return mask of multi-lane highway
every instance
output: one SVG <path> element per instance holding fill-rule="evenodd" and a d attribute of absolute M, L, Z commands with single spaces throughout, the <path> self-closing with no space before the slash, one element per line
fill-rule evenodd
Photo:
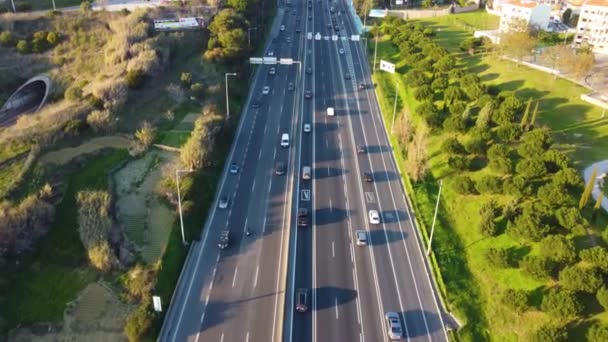
<path fill-rule="evenodd" d="M 358 34 L 345 1 L 313 0 L 294 0 L 285 2 L 279 9 L 265 54 L 299 61 L 293 65 L 263 65 L 258 68 L 214 204 L 204 228 L 201 242 L 195 245 L 184 269 L 159 339 L 165 341 L 363 341 L 374 342 L 390 339 L 384 317 L 386 312 L 397 312 L 407 341 L 447 341 L 441 310 L 404 193 L 377 102 L 362 42 L 349 40 L 350 36 Z M 309 310 L 303 313 L 295 312 L 295 291 L 307 288 Z M 310 213 L 308 227 L 298 227 L 296 213 L 302 207 Z M 218 238 L 223 230 L 230 230 L 231 240 L 227 249 L 218 249 Z M 368 246 L 355 245 L 355 233 L 358 229 L 367 232 Z M 378 210 L 381 220 L 380 224 L 371 224 L 368 217 L 369 210 Z M 306 39 L 308 34 L 325 36 L 340 35 L 344 40 Z M 290 147 L 280 147 L 282 133 L 289 133 Z M 302 179 L 303 166 L 312 167 L 312 179 Z M 285 175 L 276 175 L 275 168 L 280 161 L 287 167 Z M 229 173 L 229 165 L 238 165 L 238 173 Z M 226 198 L 229 202 L 226 209 L 217 208 Z M 370 174 L 374 181 L 363 180 L 364 173 Z M 327 114 L 328 106 L 336 110 L 332 117 Z M 302 131 L 305 124 L 311 124 L 311 132 Z"/>

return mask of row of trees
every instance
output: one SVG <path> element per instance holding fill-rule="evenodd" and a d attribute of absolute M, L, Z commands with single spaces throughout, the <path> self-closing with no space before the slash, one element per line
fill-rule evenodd
<path fill-rule="evenodd" d="M 45 31 L 38 31 L 32 34 L 32 36 L 24 39 L 17 38 L 14 34 L 9 31 L 0 32 L 0 45 L 7 47 L 15 47 L 19 53 L 23 54 L 32 53 L 42 53 L 56 46 L 60 41 L 60 37 L 59 33 L 52 31 L 47 32 Z"/>
<path fill-rule="evenodd" d="M 429 129 L 444 136 L 441 151 L 447 156 L 447 164 L 454 174 L 447 183 L 454 191 L 464 196 L 489 195 L 491 199 L 480 208 L 478 232 L 488 238 L 507 233 L 523 246 L 536 246 L 540 253 L 521 256 L 516 250 L 493 248 L 487 249 L 486 260 L 494 268 L 518 268 L 530 277 L 544 281 L 548 284 L 540 304 L 537 308 L 564 323 L 582 317 L 588 311 L 582 299 L 588 295 L 595 295 L 597 304 L 608 303 L 608 290 L 604 286 L 608 276 L 608 251 L 601 245 L 583 249 L 576 248 L 572 240 L 573 236 L 586 235 L 591 226 L 586 217 L 589 194 L 583 191 L 584 182 L 568 156 L 553 147 L 553 140 L 549 130 L 538 125 L 538 118 L 542 113 L 539 102 L 532 99 L 521 100 L 514 92 L 499 91 L 482 83 L 478 76 L 467 72 L 443 49 L 432 41 L 433 31 L 418 24 L 408 24 L 398 18 L 385 18 L 382 30 L 391 36 L 392 43 L 399 49 L 401 58 L 413 68 L 406 74 L 406 80 L 419 104 L 414 111 L 424 122 L 412 128 L 410 113 L 403 113 L 395 125 L 395 131 L 407 155 L 406 169 L 414 182 L 423 179 L 426 166 L 425 148 Z M 504 304 L 515 311 L 522 312 L 532 309 L 527 292 L 511 290 L 503 283 Z M 492 195 L 507 195 L 511 199 L 507 204 L 499 205 Z M 535 338 L 543 335 L 555 327 L 551 326 L 540 329 Z M 588 333 L 599 334 L 608 328 L 600 327 Z M 567 331 L 559 326 L 558 331 Z"/>

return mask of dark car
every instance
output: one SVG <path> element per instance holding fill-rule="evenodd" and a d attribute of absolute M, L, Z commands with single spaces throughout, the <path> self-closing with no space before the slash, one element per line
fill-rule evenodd
<path fill-rule="evenodd" d="M 312 15 L 308 15 L 308 20 L 312 20 Z"/>
<path fill-rule="evenodd" d="M 296 296 L 295 300 L 296 304 L 295 309 L 298 312 L 303 313 L 308 311 L 308 289 L 302 288 L 300 288 L 296 290 L 295 296 Z"/>
<path fill-rule="evenodd" d="M 283 162 L 277 162 L 275 166 L 275 174 L 278 175 L 284 175 L 285 173 L 285 163 Z"/>
<path fill-rule="evenodd" d="M 345 77 L 346 80 L 350 80 L 351 78 L 351 77 L 350 73 L 346 73 L 344 77 Z"/>
<path fill-rule="evenodd" d="M 298 226 L 304 227 L 308 226 L 308 210 L 305 208 L 300 208 L 298 209 L 297 222 Z"/>
<path fill-rule="evenodd" d="M 237 174 L 239 172 L 239 168 L 237 164 L 236 163 L 232 163 L 230 166 L 229 170 L 230 174 Z"/>
<path fill-rule="evenodd" d="M 366 182 L 373 182 L 373 175 L 370 173 L 366 172 L 363 177 Z"/>
<path fill-rule="evenodd" d="M 219 236 L 218 246 L 220 249 L 224 249 L 228 247 L 229 246 L 230 238 L 230 233 L 228 230 L 224 230 L 220 232 L 220 238 Z"/>
<path fill-rule="evenodd" d="M 294 85 L 291 81 L 289 84 L 288 82 L 288 89 L 289 91 L 293 91 L 294 89 Z"/>
<path fill-rule="evenodd" d="M 357 146 L 357 153 L 365 153 L 366 151 L 366 150 L 365 146 L 361 145 Z"/>
<path fill-rule="evenodd" d="M 306 69 L 306 73 L 308 74 L 312 74 L 312 68 L 311 67 L 307 67 Z"/>
<path fill-rule="evenodd" d="M 260 108 L 261 103 L 260 102 L 259 100 L 254 100 L 256 101 L 253 101 L 251 105 L 252 107 L 252 108 L 256 109 Z"/>
<path fill-rule="evenodd" d="M 312 91 L 308 90 L 306 90 L 305 93 L 305 98 L 307 99 L 311 99 L 312 97 Z"/>

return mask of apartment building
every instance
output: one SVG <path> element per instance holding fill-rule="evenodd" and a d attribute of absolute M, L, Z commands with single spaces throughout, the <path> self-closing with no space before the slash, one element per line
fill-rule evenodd
<path fill-rule="evenodd" d="M 514 22 L 520 20 L 538 29 L 547 30 L 549 25 L 549 19 L 551 15 L 551 6 L 544 4 L 540 4 L 534 1 L 528 0 L 510 0 L 502 2 L 501 15 L 501 19 L 499 29 L 500 32 L 506 32 L 513 26 Z"/>
<path fill-rule="evenodd" d="M 580 15 L 575 35 L 574 44 L 578 47 L 585 43 L 590 45 L 594 52 L 603 53 L 608 53 L 608 0 L 588 0 L 581 6 Z"/>

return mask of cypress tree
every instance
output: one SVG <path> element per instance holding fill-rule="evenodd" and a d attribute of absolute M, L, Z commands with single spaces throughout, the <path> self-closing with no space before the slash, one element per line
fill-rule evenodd
<path fill-rule="evenodd" d="M 539 101 L 536 101 L 535 106 L 531 120 L 527 124 L 525 129 L 526 131 L 530 130 L 530 127 L 534 125 L 537 117 L 539 105 Z"/>
<path fill-rule="evenodd" d="M 579 210 L 581 210 L 587 205 L 589 198 L 591 195 L 595 182 L 597 175 L 597 168 L 594 168 L 591 176 L 586 185 L 583 193 L 581 196 L 579 203 Z"/>
<path fill-rule="evenodd" d="M 521 127 L 524 128 L 528 125 L 527 124 L 530 108 L 531 108 L 532 100 L 530 97 L 529 100 L 528 100 L 524 114 L 522 117 L 520 124 Z"/>

